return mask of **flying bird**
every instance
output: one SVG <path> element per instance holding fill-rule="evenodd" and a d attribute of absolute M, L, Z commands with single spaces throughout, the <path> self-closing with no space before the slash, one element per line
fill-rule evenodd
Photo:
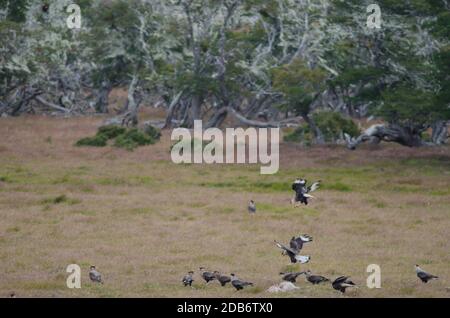
<path fill-rule="evenodd" d="M 231 273 L 231 283 L 234 288 L 238 291 L 244 289 L 244 287 L 249 286 L 253 286 L 253 283 L 240 280 L 234 273 Z"/>
<path fill-rule="evenodd" d="M 228 276 L 220 274 L 220 272 L 216 271 L 214 273 L 216 279 L 218 280 L 222 287 L 224 287 L 227 283 L 231 282 L 231 278 Z"/>
<path fill-rule="evenodd" d="M 293 205 L 294 204 L 302 204 L 302 203 L 306 205 L 308 204 L 308 199 L 310 198 L 314 198 L 313 196 L 308 193 L 310 193 L 315 191 L 319 188 L 321 181 L 314 182 L 311 186 L 307 186 L 307 180 L 303 179 L 297 178 L 292 185 L 292 190 L 294 190 L 295 194 L 292 200 Z"/>
<path fill-rule="evenodd" d="M 193 276 L 194 272 L 192 271 L 190 271 L 183 277 L 182 282 L 186 288 L 186 286 L 192 286 L 193 280 L 194 282 Z"/>
<path fill-rule="evenodd" d="M 305 272 L 306 278 L 306 280 L 311 283 L 315 285 L 315 284 L 319 284 L 323 282 L 329 281 L 329 279 L 323 276 L 317 275 L 312 275 L 310 270 L 309 270 Z"/>
<path fill-rule="evenodd" d="M 201 272 L 201 276 L 206 282 L 207 283 L 216 279 L 215 274 L 212 272 L 206 271 L 204 267 L 200 267 L 199 269 Z"/>
<path fill-rule="evenodd" d="M 295 283 L 298 276 L 299 276 L 306 273 L 304 272 L 287 272 L 289 273 L 280 272 L 280 275 L 284 275 L 282 277 L 283 280 L 288 282 Z"/>
<path fill-rule="evenodd" d="M 350 279 L 349 281 L 349 277 L 345 276 L 340 276 L 333 281 L 332 286 L 334 289 L 339 291 L 345 294 L 346 288 L 354 287 L 357 288 L 357 287 Z"/>
<path fill-rule="evenodd" d="M 291 261 L 291 263 L 297 263 L 304 264 L 309 262 L 310 258 L 310 256 L 304 256 L 299 254 L 300 250 L 289 247 L 286 246 L 276 241 L 274 241 L 277 246 L 278 247 L 283 250 L 283 253 L 286 253 L 289 257 Z"/>
<path fill-rule="evenodd" d="M 314 239 L 310 236 L 306 234 L 304 234 L 297 237 L 292 237 L 290 241 L 290 247 L 295 250 L 299 251 L 303 248 L 303 244 L 306 243 L 314 241 L 312 240 Z"/>
<path fill-rule="evenodd" d="M 416 263 L 415 268 L 418 277 L 423 283 L 427 283 L 430 280 L 434 279 L 438 279 L 438 276 L 433 275 L 426 272 L 419 267 Z"/>
<path fill-rule="evenodd" d="M 251 199 L 248 205 L 248 211 L 251 215 L 252 214 L 256 213 L 256 206 L 254 201 L 252 200 Z"/>
<path fill-rule="evenodd" d="M 97 283 L 103 284 L 102 276 L 101 276 L 100 272 L 97 271 L 95 266 L 93 265 L 90 266 L 89 276 L 90 280 Z"/>

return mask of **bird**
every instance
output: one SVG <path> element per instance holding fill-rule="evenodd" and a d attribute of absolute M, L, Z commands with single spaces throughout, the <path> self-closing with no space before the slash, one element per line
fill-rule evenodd
<path fill-rule="evenodd" d="M 309 270 L 305 272 L 306 278 L 306 280 L 311 283 L 315 285 L 315 284 L 319 284 L 323 282 L 329 281 L 329 279 L 323 276 L 317 275 L 312 275 L 310 270 Z"/>
<path fill-rule="evenodd" d="M 227 283 L 231 282 L 231 278 L 230 277 L 225 275 L 221 275 L 220 272 L 216 271 L 215 270 L 214 274 L 217 280 L 218 280 L 222 287 L 224 287 Z"/>
<path fill-rule="evenodd" d="M 300 235 L 297 237 L 292 237 L 290 241 L 290 246 L 292 249 L 300 251 L 303 247 L 304 242 L 305 243 L 312 242 L 313 240 L 314 239 L 310 236 L 306 234 L 302 234 L 304 235 Z"/>
<path fill-rule="evenodd" d="M 292 200 L 292 204 L 298 204 L 296 203 L 302 204 L 302 203 L 306 205 L 308 204 L 308 198 L 314 198 L 313 196 L 308 193 L 310 193 L 315 191 L 319 188 L 321 181 L 314 182 L 311 186 L 307 186 L 307 180 L 305 179 L 298 178 L 293 182 L 292 186 L 292 190 L 296 191 L 295 192 L 295 194 Z"/>
<path fill-rule="evenodd" d="M 91 281 L 96 282 L 102 284 L 103 284 L 102 276 L 101 276 L 100 272 L 97 271 L 95 266 L 93 265 L 91 265 L 90 268 L 89 276 Z"/>
<path fill-rule="evenodd" d="M 186 286 L 192 286 L 193 280 L 194 282 L 193 276 L 194 272 L 192 271 L 190 271 L 183 277 L 182 282 L 186 288 Z"/>
<path fill-rule="evenodd" d="M 238 291 L 244 289 L 244 287 L 249 286 L 253 286 L 253 283 L 240 280 L 234 273 L 231 273 L 231 283 L 234 288 Z"/>
<path fill-rule="evenodd" d="M 46 3 L 42 5 L 42 11 L 46 13 L 47 11 L 48 13 L 49 8 L 49 4 L 47 3 Z"/>
<path fill-rule="evenodd" d="M 306 234 L 304 234 L 297 237 L 292 237 L 289 244 L 289 247 L 286 246 L 280 243 L 275 240 L 275 244 L 281 249 L 282 249 L 282 254 L 284 255 L 288 255 L 291 261 L 291 263 L 297 263 L 304 264 L 309 262 L 310 258 L 310 256 L 304 256 L 299 254 L 300 250 L 303 248 L 303 244 L 309 242 L 310 242 L 314 239 L 312 237 Z"/>
<path fill-rule="evenodd" d="M 357 287 L 350 279 L 349 281 L 349 277 L 345 276 L 340 276 L 333 281 L 332 286 L 334 289 L 339 291 L 345 294 L 346 288 L 354 287 L 357 288 Z"/>
<path fill-rule="evenodd" d="M 16 296 L 15 292 L 11 292 L 9 295 L 10 298 L 16 298 Z"/>
<path fill-rule="evenodd" d="M 248 211 L 251 215 L 252 214 L 256 213 L 256 206 L 254 201 L 252 200 L 251 199 L 248 205 Z"/>
<path fill-rule="evenodd" d="M 426 272 L 419 267 L 420 266 L 416 264 L 415 267 L 416 273 L 418 277 L 423 283 L 427 283 L 430 280 L 434 279 L 438 279 L 438 276 L 433 275 Z"/>
<path fill-rule="evenodd" d="M 199 269 L 201 272 L 201 276 L 206 282 L 207 283 L 216 279 L 215 274 L 212 272 L 206 271 L 204 267 L 200 267 Z"/>
<path fill-rule="evenodd" d="M 283 280 L 288 282 L 295 283 L 298 276 L 299 276 L 306 273 L 304 272 L 292 272 L 284 273 L 286 272 L 281 272 L 278 274 L 283 275 L 282 278 Z"/>

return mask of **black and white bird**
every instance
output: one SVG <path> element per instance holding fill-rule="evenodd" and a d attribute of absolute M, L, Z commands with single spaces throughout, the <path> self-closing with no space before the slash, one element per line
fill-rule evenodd
<path fill-rule="evenodd" d="M 416 273 L 418 277 L 423 283 L 427 283 L 429 280 L 438 279 L 438 276 L 433 275 L 426 272 L 419 267 L 420 266 L 416 264 L 415 267 Z"/>
<path fill-rule="evenodd" d="M 311 283 L 315 285 L 320 283 L 329 281 L 329 279 L 323 276 L 317 275 L 313 275 L 309 269 L 305 274 L 306 276 L 306 280 Z"/>
<path fill-rule="evenodd" d="M 209 271 L 206 271 L 204 267 L 200 267 L 199 269 L 201 272 L 201 276 L 208 284 L 211 281 L 215 280 L 216 278 L 214 273 Z"/>
<path fill-rule="evenodd" d="M 249 286 L 253 286 L 253 283 L 240 280 L 234 273 L 231 273 L 231 283 L 234 288 L 238 291 L 244 289 L 244 287 Z"/>
<path fill-rule="evenodd" d="M 304 242 L 305 243 L 312 242 L 313 240 L 314 239 L 310 236 L 306 234 L 304 234 L 297 237 L 292 237 L 290 241 L 290 246 L 292 249 L 300 251 L 303 247 Z"/>
<path fill-rule="evenodd" d="M 286 273 L 284 272 L 280 272 L 280 275 L 283 275 L 282 278 L 285 281 L 292 282 L 290 283 L 295 283 L 298 276 L 299 276 L 306 273 L 304 272 L 290 272 Z"/>
<path fill-rule="evenodd" d="M 251 199 L 248 205 L 248 212 L 251 214 L 255 214 L 256 212 L 256 206 L 254 201 L 252 200 Z"/>
<path fill-rule="evenodd" d="M 321 181 L 314 182 L 311 186 L 307 186 L 307 180 L 303 179 L 297 178 L 292 185 L 292 190 L 294 190 L 295 194 L 292 200 L 292 204 L 303 204 L 307 205 L 308 203 L 308 199 L 310 198 L 314 198 L 310 193 L 315 191 L 319 188 L 320 184 Z"/>
<path fill-rule="evenodd" d="M 284 255 L 288 255 L 291 261 L 291 263 L 299 263 L 301 264 L 308 263 L 310 259 L 310 256 L 303 256 L 299 254 L 301 249 L 303 248 L 303 244 L 309 242 L 310 242 L 314 239 L 312 237 L 306 234 L 304 234 L 297 237 L 292 237 L 289 244 L 289 247 L 286 246 L 275 241 L 276 245 L 283 251 L 282 254 Z"/>
<path fill-rule="evenodd" d="M 218 280 L 222 287 L 224 287 L 227 283 L 231 282 L 231 277 L 224 275 L 217 271 L 215 271 L 214 274 L 215 274 L 215 278 Z"/>
<path fill-rule="evenodd" d="M 309 262 L 310 260 L 310 256 L 304 256 L 299 254 L 299 250 L 296 250 L 286 246 L 276 241 L 275 242 L 275 243 L 278 247 L 284 251 L 284 253 L 288 255 L 291 261 L 291 263 L 297 263 L 304 264 Z"/>
<path fill-rule="evenodd" d="M 93 265 L 90 266 L 89 276 L 90 280 L 97 283 L 103 284 L 102 275 L 97 271 L 95 266 Z"/>
<path fill-rule="evenodd" d="M 194 280 L 193 277 L 194 272 L 192 271 L 190 271 L 183 277 L 182 282 L 186 288 L 186 286 L 191 286 L 192 288 L 192 284 Z"/>
<path fill-rule="evenodd" d="M 357 288 L 357 286 L 346 276 L 340 276 L 333 281 L 332 286 L 334 289 L 339 291 L 345 294 L 346 288 L 354 287 Z"/>

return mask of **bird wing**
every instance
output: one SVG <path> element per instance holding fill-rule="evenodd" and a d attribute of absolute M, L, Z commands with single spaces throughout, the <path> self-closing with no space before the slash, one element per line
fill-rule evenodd
<path fill-rule="evenodd" d="M 303 241 L 298 237 L 293 237 L 290 241 L 290 248 L 298 252 L 299 251 L 302 249 L 303 245 Z"/>
<path fill-rule="evenodd" d="M 337 278 L 336 278 L 333 283 L 334 284 L 344 283 L 344 282 L 349 278 L 345 276 L 341 276 Z"/>
<path fill-rule="evenodd" d="M 320 180 L 316 182 L 315 182 L 310 186 L 308 188 L 308 192 L 312 192 L 315 191 L 319 188 L 321 182 Z"/>
<path fill-rule="evenodd" d="M 281 249 L 285 251 L 289 254 L 290 253 L 294 255 L 296 255 L 298 252 L 276 241 L 275 240 L 275 244 Z"/>

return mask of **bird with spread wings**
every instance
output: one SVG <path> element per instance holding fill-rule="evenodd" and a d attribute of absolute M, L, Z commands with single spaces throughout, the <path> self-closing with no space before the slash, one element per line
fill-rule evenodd
<path fill-rule="evenodd" d="M 303 204 L 307 205 L 308 203 L 308 199 L 311 198 L 315 198 L 309 193 L 316 191 L 319 187 L 321 182 L 320 180 L 311 184 L 310 186 L 307 186 L 307 180 L 303 179 L 297 178 L 292 185 L 292 190 L 294 190 L 295 194 L 290 202 L 296 206 Z"/>

